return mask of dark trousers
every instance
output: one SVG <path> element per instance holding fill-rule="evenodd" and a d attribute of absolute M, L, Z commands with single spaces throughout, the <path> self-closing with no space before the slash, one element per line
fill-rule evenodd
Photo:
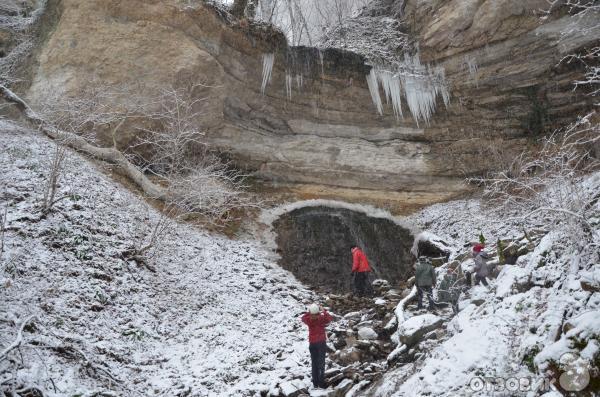
<path fill-rule="evenodd" d="M 477 285 L 481 282 L 484 286 L 488 286 L 488 283 L 485 277 L 482 277 L 478 276 L 475 272 L 475 279 L 473 285 Z M 471 285 L 471 281 L 472 273 L 466 272 L 465 274 L 467 283 L 467 287 L 470 287 Z"/>
<path fill-rule="evenodd" d="M 369 292 L 368 279 L 369 272 L 357 272 L 355 273 L 354 274 L 354 284 L 355 294 L 361 297 L 366 295 Z"/>
<path fill-rule="evenodd" d="M 429 304 L 429 308 L 434 310 L 435 304 L 433 300 L 433 295 L 432 286 L 417 286 L 417 297 L 418 303 L 417 308 L 421 310 L 422 306 L 423 294 L 426 293 L 428 298 Z"/>
<path fill-rule="evenodd" d="M 312 380 L 314 387 L 326 388 L 325 379 L 325 364 L 326 346 L 326 342 L 318 342 L 316 343 L 311 343 L 309 346 L 309 350 L 311 355 L 312 369 Z"/>

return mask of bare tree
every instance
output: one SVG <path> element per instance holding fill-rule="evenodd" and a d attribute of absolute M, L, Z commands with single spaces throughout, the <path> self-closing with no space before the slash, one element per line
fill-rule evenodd
<path fill-rule="evenodd" d="M 218 226 L 233 220 L 233 214 L 238 209 L 257 206 L 258 204 L 251 196 L 245 193 L 244 176 L 238 172 L 212 152 L 202 140 L 203 134 L 198 128 L 198 119 L 202 117 L 205 98 L 198 98 L 195 91 L 203 85 L 196 84 L 179 89 L 164 89 L 156 102 L 159 106 L 146 117 L 155 121 L 156 128 L 143 129 L 134 148 L 135 152 L 134 161 L 141 166 L 144 172 L 151 173 L 167 191 L 161 215 L 155 222 L 145 239 L 129 254 L 136 257 L 148 258 L 159 252 L 165 237 L 172 229 L 177 221 L 191 218 L 200 217 L 203 221 Z"/>
<path fill-rule="evenodd" d="M 68 196 L 61 196 L 57 198 L 57 194 L 60 184 L 60 180 L 64 170 L 65 161 L 68 151 L 67 146 L 62 143 L 56 142 L 53 153 L 49 161 L 49 167 L 44 189 L 44 193 L 42 201 L 41 208 L 43 214 L 48 214 L 56 203 Z"/>
<path fill-rule="evenodd" d="M 0 213 L 0 259 L 1 261 L 4 250 L 5 238 L 5 234 L 7 222 L 8 207 L 5 207 L 3 213 Z"/>
<path fill-rule="evenodd" d="M 485 178 L 474 180 L 483 183 L 485 189 L 484 194 L 496 208 L 516 210 L 523 215 L 521 220 L 540 213 L 551 222 L 562 221 L 570 228 L 574 241 L 587 241 L 592 237 L 593 229 L 588 223 L 595 205 L 600 198 L 600 194 L 587 188 L 582 182 L 584 175 L 596 170 L 600 169 L 600 163 L 593 148 L 600 142 L 600 125 L 597 121 L 597 114 L 593 112 L 581 118 L 573 124 L 543 139 L 539 150 L 535 149 L 525 152 L 516 158 L 509 169 L 495 173 Z"/>
<path fill-rule="evenodd" d="M 148 197 L 162 202 L 166 213 L 180 219 L 192 216 L 201 216 L 206 222 L 222 225 L 233 219 L 232 213 L 237 209 L 256 205 L 253 199 L 244 192 L 243 176 L 235 171 L 201 142 L 202 133 L 196 128 L 203 114 L 203 104 L 207 99 L 199 97 L 198 90 L 204 86 L 198 84 L 179 89 L 165 89 L 158 95 L 146 101 L 127 107 L 128 103 L 116 100 L 107 103 L 106 98 L 119 98 L 122 96 L 104 92 L 101 96 L 66 98 L 49 96 L 50 100 L 40 107 L 41 112 L 36 112 L 26 103 L 7 88 L 0 85 L 0 95 L 16 106 L 27 118 L 39 126 L 42 131 L 53 139 L 70 147 L 114 164 L 137 184 Z M 154 126 L 138 130 L 140 141 L 126 153 L 117 147 L 116 138 L 125 121 L 136 117 L 150 122 Z M 87 132 L 98 127 L 107 128 L 113 140 L 113 147 L 107 148 L 95 146 L 88 138 Z M 131 92 L 125 98 L 137 98 L 148 97 Z M 154 178 L 149 178 L 147 174 L 153 174 Z M 157 230 L 167 230 L 161 226 Z"/>
<path fill-rule="evenodd" d="M 198 127 L 203 117 L 207 99 L 198 94 L 205 86 L 198 84 L 191 84 L 179 89 L 169 88 L 143 101 L 123 102 L 123 98 L 148 98 L 148 96 L 116 89 L 95 89 L 90 86 L 86 95 L 71 97 L 49 94 L 37 113 L 8 89 L 0 87 L 0 91 L 6 99 L 18 105 L 30 119 L 35 121 L 41 129 L 58 143 L 57 153 L 53 160 L 44 200 L 46 212 L 58 201 L 57 188 L 64 159 L 65 147 L 71 147 L 116 164 L 141 187 L 150 199 L 159 199 L 162 203 L 162 215 L 155 222 L 137 246 L 126 251 L 126 256 L 138 259 L 150 256 L 149 251 L 159 251 L 158 246 L 177 221 L 198 216 L 205 222 L 220 226 L 232 220 L 237 209 L 256 206 L 255 200 L 245 193 L 244 176 L 235 170 L 202 142 L 203 133 Z M 118 148 L 118 137 L 124 128 L 137 128 L 138 142 L 125 149 Z M 103 148 L 93 145 L 96 135 L 88 132 L 103 130 L 112 142 L 112 148 Z M 144 123 L 127 124 L 128 120 L 144 120 Z M 149 125 L 142 128 L 134 125 Z"/>
<path fill-rule="evenodd" d="M 366 0 L 260 0 L 258 6 L 257 19 L 274 24 L 282 30 L 292 45 L 312 45 L 318 42 L 325 31 L 334 26 L 344 25 L 346 20 L 361 7 L 369 2 Z"/>
<path fill-rule="evenodd" d="M 584 176 L 600 168 L 599 151 L 600 141 L 600 116 L 596 111 L 592 111 L 565 128 L 558 130 L 541 140 L 541 148 L 527 151 L 516 158 L 506 170 L 494 173 L 487 177 L 477 180 L 485 186 L 485 195 L 494 205 L 519 211 L 524 219 L 540 213 L 550 222 L 562 222 L 569 228 L 572 241 L 581 243 L 592 241 L 597 230 L 588 223 L 600 199 L 600 193 L 587 187 L 584 182 Z M 600 2 L 593 0 L 549 0 L 548 16 L 562 7 L 570 16 L 570 20 L 561 34 L 561 40 L 568 40 L 571 35 L 586 33 L 590 30 L 600 28 Z M 600 70 L 598 66 L 600 59 L 600 47 L 596 46 L 575 54 L 571 54 L 563 58 L 560 62 L 573 63 L 578 62 L 584 65 L 584 77 L 573 82 L 576 88 L 587 87 L 589 96 L 597 97 L 600 92 Z"/>
<path fill-rule="evenodd" d="M 38 104 L 37 116 L 44 120 L 44 127 L 63 132 L 54 136 L 55 149 L 49 159 L 48 170 L 41 208 L 43 214 L 48 214 L 56 203 L 70 196 L 70 194 L 58 194 L 60 182 L 66 169 L 65 164 L 69 152 L 67 148 L 72 146 L 72 142 L 76 137 L 90 143 L 94 143 L 96 139 L 94 132 L 102 129 L 107 130 L 111 137 L 113 148 L 117 151 L 117 137 L 120 129 L 126 121 L 133 117 L 139 117 L 139 104 L 132 100 L 125 106 L 118 99 L 126 97 L 129 93 L 118 87 L 100 88 L 100 84 L 92 81 L 88 84 L 86 93 L 76 97 L 61 95 L 53 90 L 41 96 L 45 99 Z"/>

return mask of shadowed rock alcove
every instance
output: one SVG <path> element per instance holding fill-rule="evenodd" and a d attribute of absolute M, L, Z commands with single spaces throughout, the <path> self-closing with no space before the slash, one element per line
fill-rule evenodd
<path fill-rule="evenodd" d="M 393 285 L 405 280 L 413 275 L 412 266 L 414 260 L 410 252 L 414 238 L 410 231 L 386 218 L 371 217 L 364 213 L 343 208 L 332 208 L 324 206 L 316 206 L 297 209 L 284 214 L 273 223 L 277 236 L 276 240 L 281 257 L 280 265 L 291 272 L 300 280 L 306 284 L 332 292 L 347 292 L 351 290 L 351 272 L 352 260 L 350 248 L 353 244 L 359 245 L 365 252 L 373 270 L 371 279 L 380 278 L 388 280 Z"/>

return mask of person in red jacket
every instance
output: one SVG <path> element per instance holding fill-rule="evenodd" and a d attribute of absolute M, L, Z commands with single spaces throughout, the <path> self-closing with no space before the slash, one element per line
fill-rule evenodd
<path fill-rule="evenodd" d="M 351 249 L 353 260 L 352 271 L 354 278 L 354 283 L 355 291 L 358 296 L 364 296 L 367 291 L 368 285 L 368 275 L 371 270 L 366 256 L 362 250 L 358 246 L 353 246 Z"/>
<path fill-rule="evenodd" d="M 326 388 L 325 379 L 325 365 L 326 343 L 326 337 L 325 328 L 332 320 L 331 315 L 319 305 L 311 304 L 308 308 L 308 312 L 302 316 L 302 321 L 309 327 L 309 349 L 311 357 L 312 367 L 312 381 L 315 388 Z"/>

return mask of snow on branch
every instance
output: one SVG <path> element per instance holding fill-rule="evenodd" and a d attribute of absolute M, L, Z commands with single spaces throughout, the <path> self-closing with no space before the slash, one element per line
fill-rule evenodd
<path fill-rule="evenodd" d="M 28 104 L 6 87 L 0 85 L 0 95 L 9 102 L 14 103 L 27 119 L 37 126 L 49 137 L 69 147 L 115 165 L 149 197 L 164 202 L 167 214 L 181 216 L 195 214 L 201 215 L 211 222 L 221 224 L 231 220 L 233 211 L 238 209 L 255 206 L 254 200 L 244 193 L 243 176 L 208 150 L 199 140 L 201 134 L 195 123 L 201 114 L 200 99 L 195 99 L 193 92 L 196 86 L 183 90 L 169 89 L 146 104 L 135 104 L 135 113 L 116 104 L 111 107 L 96 98 L 53 98 L 50 104 L 42 105 L 42 112 L 34 112 Z M 156 127 L 140 130 L 140 139 L 137 145 L 146 147 L 138 153 L 126 154 L 117 148 L 115 135 L 126 119 L 138 118 L 153 122 Z M 98 126 L 108 127 L 113 137 L 113 147 L 101 147 L 93 145 L 83 132 Z M 158 184 L 146 175 L 151 172 L 158 178 Z M 107 94 L 102 99 L 113 97 Z"/>
<path fill-rule="evenodd" d="M 9 352 L 17 348 L 22 344 L 23 340 L 23 336 L 22 334 L 25 326 L 35 318 L 33 315 L 26 318 L 21 324 L 18 330 L 17 335 L 14 341 L 3 350 L 0 353 L 0 360 L 5 359 Z"/>
<path fill-rule="evenodd" d="M 484 185 L 484 196 L 492 206 L 501 211 L 510 210 L 517 210 L 521 215 L 519 219 L 525 219 L 539 214 L 551 222 L 564 222 L 565 226 L 570 228 L 572 238 L 576 241 L 588 240 L 593 229 L 588 223 L 595 209 L 595 204 L 599 198 L 597 188 L 585 182 L 585 175 L 600 170 L 600 161 L 598 157 L 598 145 L 600 141 L 600 126 L 597 113 L 591 112 L 566 128 L 542 139 L 539 147 L 524 152 L 516 158 L 508 169 L 492 173 L 487 177 L 471 180 Z"/>

